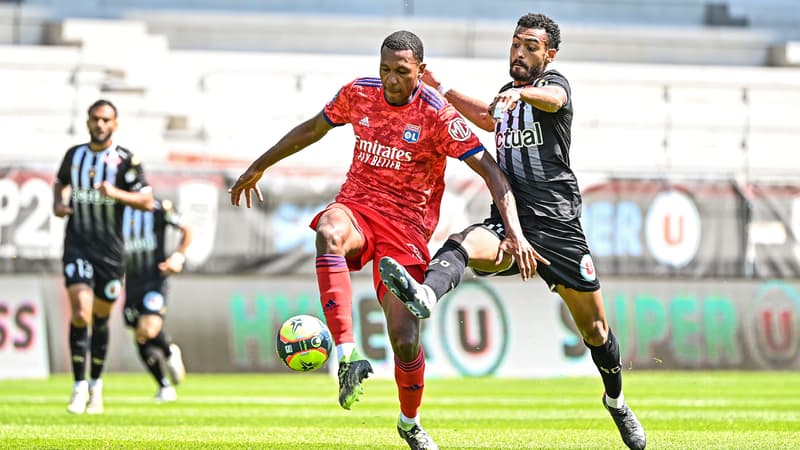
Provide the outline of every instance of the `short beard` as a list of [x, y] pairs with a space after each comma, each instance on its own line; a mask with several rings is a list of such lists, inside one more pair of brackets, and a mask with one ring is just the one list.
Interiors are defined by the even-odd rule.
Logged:
[[111, 139], [111, 135], [110, 134], [104, 139], [100, 140], [96, 138], [92, 135], [90, 135], [90, 144], [94, 144], [99, 146], [107, 144], [110, 140]]
[[531, 70], [527, 70], [524, 76], [516, 75], [514, 70], [514, 66], [512, 65], [509, 70], [509, 74], [514, 81], [525, 83], [530, 83], [537, 79], [544, 71], [538, 68]]

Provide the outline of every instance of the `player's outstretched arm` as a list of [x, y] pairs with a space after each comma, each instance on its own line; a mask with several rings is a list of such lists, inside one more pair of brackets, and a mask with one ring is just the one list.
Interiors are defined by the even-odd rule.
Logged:
[[468, 165], [485, 180], [493, 199], [506, 227], [505, 238], [500, 244], [497, 263], [501, 261], [503, 252], [513, 255], [520, 270], [520, 274], [523, 280], [533, 277], [536, 271], [537, 260], [547, 265], [550, 263], [532, 247], [523, 234], [516, 206], [516, 202], [512, 189], [500, 167], [488, 152], [484, 151], [476, 154], [466, 160]]
[[240, 205], [243, 192], [247, 208], [253, 207], [251, 195], [254, 191], [259, 201], [263, 203], [263, 196], [258, 186], [258, 182], [266, 169], [276, 163], [316, 142], [324, 136], [333, 126], [325, 118], [322, 112], [295, 127], [252, 163], [228, 191], [231, 195], [231, 202], [235, 207]]
[[491, 116], [487, 112], [489, 105], [481, 100], [468, 96], [443, 84], [432, 70], [426, 69], [422, 76], [422, 81], [432, 87], [437, 89], [456, 109], [462, 115], [477, 126], [486, 131], [494, 131], [494, 122]]

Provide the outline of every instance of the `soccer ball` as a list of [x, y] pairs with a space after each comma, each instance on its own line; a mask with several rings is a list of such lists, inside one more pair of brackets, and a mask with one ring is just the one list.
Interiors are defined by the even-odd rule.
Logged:
[[306, 372], [318, 369], [326, 363], [332, 350], [333, 342], [329, 330], [325, 324], [316, 317], [308, 315], [297, 315], [286, 320], [279, 329], [276, 341], [276, 349], [278, 356], [285, 365], [293, 370]]

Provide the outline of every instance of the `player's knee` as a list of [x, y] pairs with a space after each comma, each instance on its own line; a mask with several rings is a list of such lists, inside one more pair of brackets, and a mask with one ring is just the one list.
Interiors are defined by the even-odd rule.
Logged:
[[420, 348], [418, 339], [400, 339], [393, 342], [393, 348], [395, 356], [400, 360], [406, 362], [414, 360], [419, 353]]
[[595, 320], [580, 328], [580, 331], [585, 342], [594, 347], [604, 345], [608, 338], [608, 327], [606, 322], [602, 320]]
[[77, 308], [72, 311], [71, 316], [71, 323], [78, 327], [85, 327], [89, 325], [92, 321], [92, 311], [87, 308]]
[[316, 249], [321, 254], [339, 254], [343, 253], [346, 239], [345, 229], [332, 223], [328, 223], [318, 227], [316, 234]]

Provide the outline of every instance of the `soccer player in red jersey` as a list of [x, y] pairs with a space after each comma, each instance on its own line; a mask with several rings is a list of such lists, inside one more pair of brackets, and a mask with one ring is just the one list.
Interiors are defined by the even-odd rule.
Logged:
[[[580, 221], [582, 199], [576, 176], [570, 166], [570, 150], [573, 106], [570, 84], [564, 74], [547, 67], [557, 56], [561, 39], [559, 24], [543, 14], [529, 13], [519, 18], [512, 37], [509, 54], [509, 74], [512, 80], [504, 85], [491, 104], [444, 86], [431, 70], [424, 72], [423, 81], [434, 87], [469, 120], [487, 131], [495, 131], [498, 160], [514, 190], [524, 234], [534, 247], [549, 263], [537, 266], [537, 273], [564, 301], [597, 367], [605, 389], [601, 403], [610, 414], [627, 448], [638, 450], [646, 448], [646, 433], [641, 423], [626, 402], [622, 390], [622, 369], [619, 345], [607, 321], [600, 284]], [[477, 276], [510, 276], [518, 274], [513, 260], [496, 261], [494, 249], [503, 238], [503, 223], [493, 209], [488, 218], [452, 235], [435, 255], [422, 285], [398, 262], [387, 256], [378, 262], [384, 283], [418, 318], [427, 318], [439, 299], [460, 283], [465, 267], [470, 267]]]
[[[427, 244], [438, 221], [440, 203], [444, 188], [444, 170], [448, 156], [464, 161], [484, 179], [508, 229], [498, 249], [499, 259], [504, 252], [513, 255], [523, 271], [532, 274], [539, 256], [523, 237], [511, 189], [502, 171], [459, 114], [433, 89], [420, 82], [424, 70], [422, 41], [410, 31], [398, 31], [385, 38], [380, 51], [380, 78], [358, 78], [342, 87], [320, 113], [297, 126], [251, 164], [230, 189], [232, 205], [239, 206], [243, 193], [248, 208], [252, 205], [252, 191], [261, 202], [263, 198], [257, 184], [266, 168], [320, 140], [331, 128], [351, 123], [356, 138], [352, 162], [341, 190], [333, 202], [313, 219], [311, 226], [316, 232], [316, 272], [325, 318], [336, 344], [339, 358], [339, 403], [348, 410], [362, 392], [361, 382], [372, 370], [370, 363], [356, 351], [353, 337], [351, 271], [360, 270], [368, 261], [390, 256], [405, 266], [420, 281], [430, 260]], [[373, 264], [373, 283], [384, 312], [395, 361], [395, 374], [401, 411], [396, 428], [412, 449], [434, 449], [438, 448], [419, 423], [418, 412], [423, 393], [425, 361], [420, 342], [420, 323], [382, 283], [377, 266]]]

